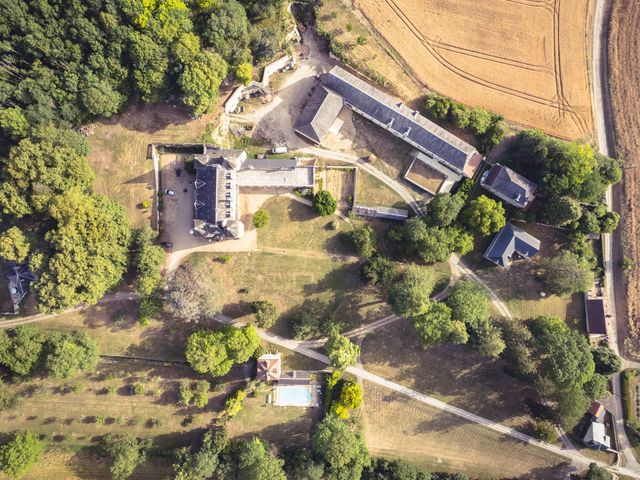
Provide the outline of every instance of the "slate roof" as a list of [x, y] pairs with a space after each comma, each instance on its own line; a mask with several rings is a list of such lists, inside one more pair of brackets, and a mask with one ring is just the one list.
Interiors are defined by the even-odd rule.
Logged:
[[218, 221], [216, 213], [216, 204], [217, 182], [218, 168], [214, 166], [203, 165], [196, 161], [195, 165], [196, 169], [196, 178], [194, 184], [195, 190], [194, 213], [194, 219], [203, 221], [214, 225]]
[[607, 335], [605, 310], [604, 307], [604, 302], [602, 298], [585, 298], [585, 305], [587, 324], [587, 333], [594, 335]]
[[343, 101], [341, 97], [319, 85], [310, 98], [294, 126], [295, 131], [305, 137], [317, 144], [321, 143], [322, 139], [326, 136], [343, 106]]
[[29, 270], [28, 264], [22, 265], [11, 265], [11, 273], [7, 276], [8, 282], [8, 287], [12, 302], [14, 305], [18, 305], [28, 292], [29, 288], [31, 282], [37, 280], [37, 276]]
[[463, 172], [469, 159], [478, 153], [473, 147], [445, 130], [410, 108], [373, 86], [336, 65], [323, 79], [323, 83], [327, 88], [341, 96], [346, 104], [355, 110], [386, 126], [388, 130], [407, 141], [411, 141], [415, 146], [424, 152], [433, 154], [458, 171]]
[[497, 233], [484, 255], [486, 259], [502, 267], [508, 267], [513, 260], [519, 257], [530, 258], [537, 254], [540, 248], [540, 241], [531, 235], [509, 223], [504, 228]]
[[241, 168], [244, 169], [271, 170], [293, 169], [297, 166], [298, 162], [294, 157], [290, 159], [247, 159], [243, 164]]
[[496, 163], [483, 177], [481, 181], [482, 186], [505, 201], [519, 208], [524, 208], [534, 199], [537, 185], [509, 168]]

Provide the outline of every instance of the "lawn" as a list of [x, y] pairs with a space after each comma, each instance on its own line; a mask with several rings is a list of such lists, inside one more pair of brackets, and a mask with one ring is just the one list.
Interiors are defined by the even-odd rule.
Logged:
[[356, 203], [370, 206], [379, 206], [396, 208], [409, 209], [407, 204], [397, 193], [375, 177], [363, 170], [359, 170], [357, 177], [356, 188]]
[[[349, 255], [353, 254], [345, 234], [353, 228], [351, 224], [335, 216], [325, 217], [320, 216], [310, 207], [287, 197], [276, 197], [267, 201], [262, 207], [269, 215], [270, 219], [267, 226], [258, 230], [258, 242], [259, 248], [266, 248], [295, 251], [302, 256], [306, 251], [309, 255], [320, 256], [324, 254]], [[331, 225], [335, 220], [338, 225], [338, 230], [332, 230]]]
[[227, 290], [228, 301], [222, 312], [232, 317], [250, 320], [252, 311], [248, 302], [265, 298], [274, 303], [282, 315], [273, 330], [279, 334], [288, 335], [287, 321], [302, 305], [313, 306], [321, 314], [328, 316], [332, 315], [348, 328], [373, 321], [389, 314], [389, 308], [385, 300], [376, 289], [366, 287], [360, 276], [360, 263], [352, 261], [344, 261], [338, 258], [309, 256], [290, 253], [255, 252], [233, 254], [225, 265], [219, 262], [216, 255], [196, 253], [191, 260], [210, 275], [220, 276]]
[[122, 114], [94, 123], [94, 133], [88, 138], [91, 145], [90, 163], [96, 173], [96, 180], [93, 186], [94, 192], [105, 194], [119, 201], [127, 210], [131, 223], [135, 226], [149, 225], [152, 210], [139, 208], [142, 200], [152, 200], [154, 187], [152, 161], [148, 159], [147, 147], [151, 142], [193, 142], [201, 137], [211, 118], [206, 116], [196, 120], [191, 119], [186, 109], [165, 104], [155, 105], [135, 105]]
[[310, 447], [311, 437], [315, 423], [320, 419], [324, 411], [322, 407], [312, 408], [280, 407], [266, 404], [267, 396], [273, 389], [269, 386], [261, 386], [253, 396], [248, 396], [245, 401], [243, 410], [228, 423], [229, 434], [233, 437], [250, 438], [257, 435], [263, 440], [277, 444], [280, 448], [295, 447]]
[[527, 386], [503, 373], [503, 362], [476, 354], [469, 347], [444, 344], [425, 349], [421, 347], [414, 330], [409, 322], [402, 320], [366, 336], [362, 346], [362, 363], [366, 369], [378, 375], [495, 421], [500, 422], [513, 428], [524, 428], [530, 419], [525, 402], [528, 396], [534, 397], [534, 393]]
[[466, 256], [464, 260], [482, 280], [486, 282], [506, 304], [515, 317], [524, 319], [544, 315], [558, 316], [566, 321], [572, 326], [583, 329], [585, 313], [583, 299], [581, 294], [558, 296], [552, 295], [542, 298], [539, 293], [545, 290], [542, 283], [536, 280], [535, 275], [539, 267], [541, 260], [557, 253], [563, 243], [567, 241], [566, 235], [556, 229], [517, 222], [516, 225], [541, 240], [541, 249], [537, 256], [527, 261], [514, 262], [509, 269], [500, 268], [482, 257], [492, 238], [492, 237], [477, 239], [475, 251]]
[[512, 478], [518, 477], [551, 480], [568, 478], [569, 471], [562, 464], [564, 459], [542, 449], [522, 443], [479, 425], [471, 423], [453, 415], [408, 398], [400, 393], [393, 392], [365, 381], [363, 409], [362, 413], [365, 437], [369, 450], [373, 455], [401, 459], [431, 471], [441, 471], [462, 472], [479, 479]]

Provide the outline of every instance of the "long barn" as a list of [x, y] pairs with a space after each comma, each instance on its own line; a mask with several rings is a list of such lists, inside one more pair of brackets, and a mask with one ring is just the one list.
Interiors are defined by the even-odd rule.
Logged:
[[482, 160], [482, 155], [472, 146], [442, 128], [407, 106], [373, 86], [336, 65], [326, 74], [322, 75], [322, 86], [317, 89], [303, 111], [294, 127], [296, 132], [314, 143], [319, 144], [329, 132], [342, 106], [347, 107], [405, 141], [424, 154], [432, 163], [436, 162], [458, 174], [470, 178], [474, 175]]

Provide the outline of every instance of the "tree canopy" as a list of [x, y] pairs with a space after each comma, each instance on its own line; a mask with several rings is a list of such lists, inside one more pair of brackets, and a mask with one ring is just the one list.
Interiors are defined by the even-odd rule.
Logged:
[[447, 304], [451, 309], [451, 315], [453, 319], [463, 323], [468, 327], [473, 328], [481, 323], [485, 323], [490, 318], [489, 299], [488, 295], [485, 289], [479, 284], [469, 280], [460, 280], [451, 288], [449, 297], [447, 299]]
[[463, 195], [453, 195], [449, 192], [437, 194], [427, 205], [427, 212], [426, 219], [428, 224], [432, 226], [446, 227], [450, 225], [455, 221], [463, 206], [465, 199]]
[[226, 375], [234, 364], [246, 362], [254, 352], [260, 343], [256, 328], [250, 325], [245, 327], [239, 328], [229, 326], [219, 330], [200, 330], [190, 335], [185, 348], [185, 357], [193, 369], [199, 373], [209, 373], [215, 376]]
[[48, 338], [47, 343], [47, 353], [45, 366], [49, 374], [56, 378], [62, 379], [75, 377], [81, 372], [91, 372], [95, 370], [98, 364], [99, 358], [99, 348], [97, 342], [84, 332], [72, 332], [68, 333], [55, 333]]
[[207, 274], [205, 270], [195, 265], [191, 262], [187, 262], [178, 268], [168, 283], [169, 291], [167, 297], [168, 303], [174, 314], [187, 321], [196, 321], [213, 316], [221, 310], [226, 296], [226, 288], [218, 276]]
[[20, 477], [36, 464], [43, 456], [45, 449], [45, 444], [40, 439], [38, 435], [30, 432], [19, 432], [14, 435], [12, 440], [0, 446], [0, 470], [10, 477], [15, 478]]
[[434, 273], [429, 267], [425, 267], [413, 264], [411, 264], [406, 267], [401, 280], [395, 283], [389, 291], [389, 301], [394, 312], [401, 316], [407, 318], [422, 314], [426, 311], [429, 306], [430, 297], [435, 286], [436, 280]]
[[349, 338], [343, 336], [336, 332], [332, 332], [325, 346], [326, 351], [332, 366], [339, 370], [344, 370], [347, 368], [356, 364], [360, 353], [360, 347], [352, 342]]
[[425, 348], [429, 346], [447, 341], [450, 337], [454, 328], [451, 317], [451, 310], [445, 303], [437, 302], [429, 302], [427, 307], [424, 312], [417, 315], [412, 318], [412, 322], [423, 347]]
[[486, 236], [496, 232], [505, 226], [506, 222], [505, 217], [505, 212], [504, 208], [500, 202], [492, 199], [484, 195], [481, 195], [477, 198], [470, 201], [461, 214], [461, 218], [464, 224], [472, 230], [476, 231], [482, 235]]
[[0, 257], [10, 262], [23, 263], [26, 259], [30, 249], [29, 241], [22, 231], [18, 228], [14, 226], [5, 231], [0, 234]]
[[45, 337], [35, 325], [24, 325], [18, 327], [11, 331], [4, 329], [0, 329], [0, 364], [12, 371], [15, 375], [25, 376], [32, 372], [38, 365], [40, 361], [44, 343]]
[[144, 463], [146, 458], [146, 454], [152, 443], [151, 439], [140, 440], [131, 434], [114, 436], [109, 433], [105, 438], [105, 449], [111, 460], [110, 470], [113, 480], [127, 480], [132, 476], [137, 467]]
[[319, 215], [324, 216], [332, 215], [336, 210], [337, 204], [331, 193], [325, 190], [320, 190], [314, 195], [313, 200], [313, 208]]
[[284, 461], [269, 452], [267, 444], [254, 437], [254, 439], [234, 442], [231, 446], [231, 451], [232, 457], [230, 473], [226, 478], [237, 480], [286, 480], [286, 476], [283, 469]]
[[357, 254], [362, 257], [368, 258], [372, 257], [376, 249], [376, 235], [372, 225], [367, 224], [356, 227], [348, 234]]
[[313, 437], [313, 451], [327, 464], [326, 475], [327, 480], [356, 479], [361, 477], [363, 469], [369, 465], [371, 460], [364, 442], [357, 434], [353, 432], [345, 422], [334, 415], [327, 415], [318, 425]]
[[558, 295], [563, 295], [578, 292], [586, 292], [592, 286], [593, 280], [593, 275], [588, 264], [585, 260], [578, 257], [575, 253], [564, 250], [555, 256], [543, 260], [542, 265], [544, 272], [544, 283], [547, 289], [552, 293]]

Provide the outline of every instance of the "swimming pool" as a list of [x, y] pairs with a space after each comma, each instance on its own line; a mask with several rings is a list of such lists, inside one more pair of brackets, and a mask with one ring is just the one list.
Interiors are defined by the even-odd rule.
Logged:
[[310, 386], [276, 386], [275, 404], [279, 406], [290, 406], [307, 407], [312, 405], [312, 394]]

